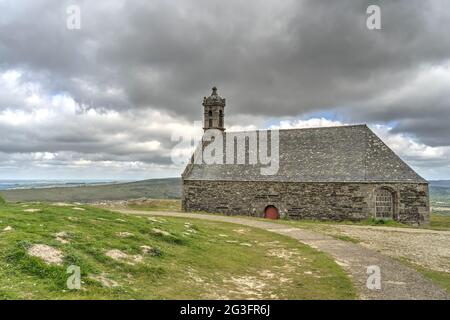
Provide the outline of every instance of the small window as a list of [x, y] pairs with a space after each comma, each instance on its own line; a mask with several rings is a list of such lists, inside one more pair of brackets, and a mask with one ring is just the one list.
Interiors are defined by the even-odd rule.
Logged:
[[219, 112], [219, 127], [223, 127], [223, 112], [221, 109]]

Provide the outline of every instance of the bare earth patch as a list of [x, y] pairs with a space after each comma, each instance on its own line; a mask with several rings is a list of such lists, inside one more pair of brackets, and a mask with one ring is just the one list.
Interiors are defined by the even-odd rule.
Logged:
[[249, 231], [249, 229], [245, 228], [241, 228], [237, 229], [234, 229], [233, 231], [240, 234], [247, 234]]
[[54, 264], [61, 265], [63, 262], [63, 253], [59, 250], [50, 246], [42, 244], [35, 244], [28, 249], [28, 253], [30, 256], [37, 257], [41, 259], [45, 262], [49, 264]]
[[160, 229], [154, 228], [153, 227], [152, 232], [159, 235], [168, 236], [172, 235], [168, 232]]
[[8, 232], [6, 231], [11, 231], [14, 229], [10, 226], [8, 226], [4, 228], [3, 231]]
[[142, 253], [145, 254], [149, 254], [153, 252], [154, 250], [154, 248], [149, 246], [144, 245], [140, 247], [142, 249]]
[[102, 285], [102, 286], [110, 288], [111, 287], [116, 287], [120, 285], [115, 281], [111, 279], [109, 279], [107, 274], [103, 273], [100, 275], [90, 275], [89, 278], [96, 281], [101, 283]]
[[278, 299], [277, 295], [270, 292], [270, 288], [267, 283], [263, 279], [253, 276], [242, 276], [238, 277], [232, 277], [229, 279], [225, 279], [223, 283], [232, 284], [235, 288], [230, 290], [230, 293], [236, 294], [240, 296], [244, 296], [249, 299], [261, 299], [264, 297], [271, 299]]
[[272, 249], [268, 251], [267, 255], [270, 256], [279, 258], [287, 261], [291, 261], [292, 258], [295, 254], [295, 252], [288, 250], [284, 248], [278, 248], [276, 249]]
[[126, 238], [134, 236], [134, 234], [129, 232], [120, 232], [116, 233], [117, 236], [121, 238]]
[[30, 213], [40, 212], [42, 210], [40, 209], [26, 209], [22, 211]]
[[63, 207], [70, 207], [74, 205], [71, 204], [62, 202], [58, 202], [53, 204], [54, 206]]
[[55, 234], [55, 239], [61, 243], [63, 244], [67, 244], [71, 242], [67, 239], [70, 236], [64, 231], [60, 232]]
[[110, 251], [106, 252], [106, 256], [107, 256], [113, 259], [114, 260], [119, 261], [123, 259], [127, 259], [129, 257], [128, 254], [125, 253], [117, 249], [112, 249], [114, 250], [108, 250]]
[[106, 252], [106, 256], [110, 257], [112, 259], [120, 262], [124, 262], [131, 265], [142, 262], [143, 258], [141, 255], [129, 255], [117, 249], [113, 249]]
[[242, 246], [252, 247], [252, 244], [248, 243], [240, 243], [241, 247]]
[[85, 209], [83, 208], [77, 207], [75, 207], [71, 209], [75, 210], [80, 211], [85, 211]]

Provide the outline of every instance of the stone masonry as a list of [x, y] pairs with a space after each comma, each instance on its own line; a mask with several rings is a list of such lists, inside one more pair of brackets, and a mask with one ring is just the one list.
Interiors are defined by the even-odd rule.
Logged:
[[428, 184], [390, 183], [333, 183], [249, 182], [217, 181], [185, 181], [183, 185], [183, 195], [182, 202], [184, 211], [202, 211], [232, 215], [245, 215], [257, 217], [263, 217], [265, 208], [269, 205], [273, 205], [279, 209], [281, 217], [287, 217], [293, 219], [340, 220], [360, 220], [375, 217], [375, 191], [380, 188], [388, 188], [394, 195], [394, 214], [393, 219], [403, 223], [416, 224], [429, 224]]

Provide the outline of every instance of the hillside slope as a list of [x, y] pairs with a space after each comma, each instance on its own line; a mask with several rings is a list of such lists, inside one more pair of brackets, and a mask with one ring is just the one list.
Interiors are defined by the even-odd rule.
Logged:
[[[0, 299], [159, 299], [352, 299], [357, 296], [351, 281], [342, 268], [329, 256], [289, 238], [259, 229], [222, 222], [192, 220], [188, 219], [132, 216], [86, 206], [31, 204], [9, 204], [0, 206]], [[70, 265], [79, 267], [81, 279], [80, 290], [68, 290], [67, 282], [70, 278], [67, 269]]]
[[0, 194], [9, 202], [30, 201], [70, 202], [93, 202], [101, 200], [121, 200], [142, 198], [169, 199], [173, 199], [180, 198], [181, 194], [181, 182], [180, 178], [167, 178], [165, 179], [156, 179], [146, 180], [128, 183], [122, 183], [107, 185], [68, 187], [24, 189], [2, 191]]

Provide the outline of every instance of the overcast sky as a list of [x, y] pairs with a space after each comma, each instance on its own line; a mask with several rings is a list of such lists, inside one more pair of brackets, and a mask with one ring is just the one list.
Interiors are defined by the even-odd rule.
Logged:
[[[285, 128], [296, 127], [366, 123], [411, 166], [427, 179], [450, 179], [450, 13], [448, 0], [344, 0], [334, 1], [246, 0], [182, 0], [178, 1], [122, 0], [0, 0], [0, 179], [76, 178], [81, 179], [141, 179], [179, 175], [183, 168], [171, 161], [172, 135], [195, 132], [194, 121], [202, 120], [202, 97], [209, 95], [214, 84], [227, 101], [225, 122], [228, 129], [280, 127]], [[368, 30], [366, 9], [371, 3], [381, 7], [381, 30]], [[76, 4], [81, 8], [81, 29], [67, 29], [67, 6]]]

